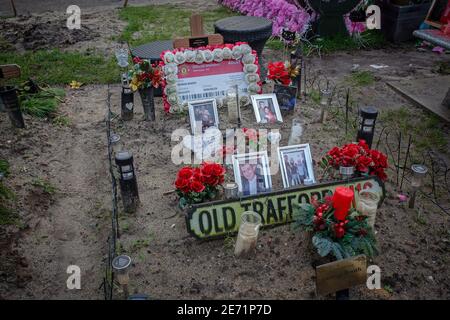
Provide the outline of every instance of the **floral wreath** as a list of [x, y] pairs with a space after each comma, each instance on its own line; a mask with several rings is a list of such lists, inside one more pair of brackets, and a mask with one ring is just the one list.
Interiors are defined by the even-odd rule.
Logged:
[[[178, 79], [178, 66], [185, 63], [198, 64], [220, 62], [224, 60], [237, 60], [242, 63], [246, 81], [248, 85], [248, 95], [261, 93], [262, 83], [260, 77], [260, 70], [258, 62], [258, 57], [255, 51], [245, 42], [238, 42], [234, 44], [227, 44], [194, 48], [180, 48], [172, 50], [163, 51], [161, 54], [161, 64], [164, 74], [164, 78], [162, 82], [164, 109], [167, 113], [174, 113], [186, 111], [188, 107], [188, 102], [182, 102], [178, 97], [176, 84]], [[240, 103], [245, 105], [251, 102], [247, 94], [240, 97]], [[218, 97], [220, 106], [222, 97]]]

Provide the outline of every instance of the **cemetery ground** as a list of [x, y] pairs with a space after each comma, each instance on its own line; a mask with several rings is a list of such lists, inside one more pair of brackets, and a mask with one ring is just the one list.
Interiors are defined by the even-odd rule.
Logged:
[[[233, 238], [201, 242], [187, 234], [183, 212], [178, 209], [176, 194], [164, 195], [172, 186], [179, 167], [170, 161], [171, 150], [178, 142], [171, 142], [172, 131], [179, 128], [190, 129], [186, 116], [164, 115], [161, 98], [156, 98], [157, 122], [144, 122], [139, 96], [135, 96], [134, 120], [125, 122], [120, 119], [120, 97], [119, 72], [114, 60], [114, 45], [119, 40], [128, 40], [132, 46], [156, 39], [167, 39], [188, 34], [188, 20], [192, 9], [203, 5], [207, 31], [212, 33], [212, 22], [233, 13], [218, 6], [215, 1], [202, 0], [174, 6], [132, 7], [125, 10], [110, 9], [92, 10], [83, 15], [83, 26], [76, 37], [64, 30], [64, 13], [50, 12], [0, 20], [0, 63], [19, 63], [24, 74], [22, 81], [33, 75], [39, 83], [64, 89], [65, 94], [56, 111], [42, 118], [25, 114], [26, 129], [13, 129], [4, 113], [0, 118], [0, 171], [8, 172], [1, 190], [0, 233], [0, 299], [103, 299], [103, 291], [100, 287], [104, 274], [104, 263], [111, 226], [111, 184], [108, 169], [105, 116], [108, 84], [113, 112], [119, 116], [113, 118], [112, 127], [134, 156], [141, 203], [136, 214], [120, 213], [119, 226], [121, 233], [118, 244], [119, 252], [132, 256], [130, 293], [144, 292], [157, 299], [238, 299], [242, 298], [281, 299], [325, 299], [333, 297], [315, 297], [314, 258], [303, 236], [287, 225], [261, 231], [256, 256], [250, 259], [236, 259], [233, 254]], [[312, 73], [322, 73], [344, 88], [351, 87], [351, 99], [359, 105], [375, 105], [380, 111], [378, 128], [388, 125], [413, 136], [412, 156], [417, 158], [430, 147], [449, 164], [450, 131], [448, 124], [397, 95], [386, 82], [436, 77], [437, 81], [448, 71], [449, 57], [428, 51], [418, 51], [413, 44], [395, 46], [379, 42], [370, 49], [332, 51], [320, 56], [313, 50], [307, 60]], [[352, 299], [448, 299], [450, 295], [449, 270], [449, 216], [424, 197], [419, 197], [416, 209], [408, 209], [406, 203], [399, 202], [395, 170], [390, 170], [386, 184], [387, 196], [377, 215], [376, 229], [380, 254], [370, 263], [380, 265], [382, 289], [371, 291], [364, 287], [350, 289]], [[316, 164], [330, 147], [353, 140], [356, 135], [354, 126], [345, 136], [342, 112], [334, 111], [324, 125], [316, 121], [320, 112], [313, 91], [304, 102], [298, 101], [295, 112], [283, 114], [284, 123], [271, 127], [281, 129], [281, 145], [287, 144], [292, 117], [300, 115], [307, 123], [303, 141], [309, 143]], [[81, 290], [68, 290], [66, 268], [74, 263], [82, 269]], [[264, 50], [265, 61], [278, 60], [282, 51], [274, 39]], [[255, 122], [252, 107], [243, 109], [243, 127], [260, 128]], [[221, 130], [227, 127], [226, 110], [219, 109]], [[442, 182], [437, 188], [448, 206], [449, 198]], [[280, 173], [272, 177], [275, 190], [282, 188]], [[79, 89], [69, 89], [68, 84], [73, 80], [84, 83]], [[370, 64], [385, 64], [387, 68], [373, 69]], [[350, 72], [354, 64], [360, 64], [356, 72]], [[316, 175], [320, 176], [321, 170], [315, 165]], [[409, 184], [405, 183], [403, 189], [409, 192]], [[395, 136], [388, 142], [395, 146]]]

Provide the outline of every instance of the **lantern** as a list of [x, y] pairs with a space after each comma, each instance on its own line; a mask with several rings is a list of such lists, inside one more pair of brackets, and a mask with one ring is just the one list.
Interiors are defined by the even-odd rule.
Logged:
[[412, 190], [412, 194], [409, 203], [409, 208], [414, 208], [415, 204], [415, 200], [417, 191], [423, 186], [423, 182], [426, 175], [428, 171], [428, 169], [425, 165], [417, 164], [413, 164], [411, 167], [413, 174], [411, 182]]
[[112, 154], [115, 154], [123, 149], [123, 147], [119, 135], [114, 133], [110, 135], [110, 142]]
[[231, 183], [227, 183], [223, 186], [224, 190], [224, 193], [225, 199], [235, 199], [239, 198], [239, 193], [238, 184], [234, 182], [229, 182]]
[[132, 260], [129, 256], [125, 255], [119, 255], [114, 258], [112, 262], [112, 267], [117, 278], [118, 283], [121, 285], [126, 299], [128, 296], [129, 272], [129, 268], [131, 265]]
[[359, 113], [359, 127], [357, 135], [357, 142], [361, 139], [365, 140], [370, 149], [371, 147], [375, 130], [375, 124], [378, 113], [377, 109], [372, 106], [366, 106], [360, 108]]
[[250, 255], [255, 250], [259, 231], [262, 222], [261, 217], [257, 212], [247, 211], [242, 214], [241, 218], [241, 222], [235, 246], [235, 256], [240, 257], [244, 257]]
[[123, 86], [122, 88], [121, 101], [121, 115], [123, 120], [129, 120], [133, 119], [134, 105], [134, 94], [130, 87], [128, 86]]
[[125, 212], [135, 212], [139, 202], [139, 198], [137, 182], [134, 169], [133, 160], [133, 156], [127, 151], [121, 151], [116, 153], [115, 157], [115, 161], [118, 168], [121, 194], [124, 208]]

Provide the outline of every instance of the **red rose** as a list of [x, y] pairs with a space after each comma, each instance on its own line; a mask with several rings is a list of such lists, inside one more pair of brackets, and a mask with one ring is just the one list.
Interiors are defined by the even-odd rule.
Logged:
[[358, 155], [360, 150], [359, 149], [358, 145], [353, 144], [349, 144], [345, 146], [344, 147], [342, 151], [343, 156], [346, 156], [350, 158], [355, 158], [357, 154]]
[[186, 179], [190, 179], [193, 175], [193, 169], [190, 167], [183, 167], [178, 173], [177, 177], [179, 178]]
[[370, 157], [364, 156], [360, 156], [357, 160], [356, 166], [356, 170], [362, 172], [369, 172], [369, 167], [373, 165], [373, 161]]
[[358, 146], [364, 150], [366, 152], [370, 151], [369, 150], [369, 148], [365, 140], [364, 139], [360, 139], [358, 143]]
[[205, 187], [200, 181], [196, 180], [192, 180], [189, 185], [190, 189], [194, 192], [199, 193], [205, 190]]
[[387, 168], [388, 166], [387, 160], [387, 156], [377, 150], [370, 150], [370, 155], [374, 162], [375, 167]]
[[189, 180], [187, 179], [178, 178], [175, 182], [175, 186], [176, 188], [184, 193], [186, 193], [190, 191], [189, 188]]

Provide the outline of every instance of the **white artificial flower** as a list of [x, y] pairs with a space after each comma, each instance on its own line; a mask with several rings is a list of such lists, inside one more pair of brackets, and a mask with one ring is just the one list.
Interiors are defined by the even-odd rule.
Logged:
[[227, 60], [232, 59], [233, 55], [232, 57], [232, 52], [230, 48], [226, 47], [222, 50], [223, 55], [223, 59]]
[[186, 61], [186, 62], [193, 63], [195, 59], [195, 55], [194, 51], [190, 50], [185, 50], [184, 53]]
[[178, 73], [178, 69], [176, 64], [174, 63], [169, 63], [164, 66], [164, 71], [165, 75], [173, 74], [177, 74]]
[[252, 54], [245, 54], [242, 59], [242, 62], [245, 64], [254, 64], [256, 60], [255, 56]]
[[213, 55], [211, 51], [211, 50], [206, 49], [208, 50], [204, 50], [203, 53], [205, 62], [209, 63], [213, 61]]
[[171, 52], [166, 52], [164, 55], [164, 60], [165, 64], [174, 63], [175, 61], [175, 55]]
[[241, 58], [242, 56], [242, 51], [240, 47], [241, 46], [234, 46], [232, 50], [232, 55], [235, 60], [236, 58], [236, 60]]
[[240, 45], [241, 50], [243, 55], [251, 54], [252, 52], [252, 48], [247, 44], [244, 44]]
[[247, 73], [256, 73], [258, 69], [258, 66], [254, 64], [248, 64], [244, 65], [244, 72]]
[[239, 101], [241, 106], [245, 106], [249, 104], [250, 102], [250, 98], [248, 96], [244, 95], [243, 95], [239, 97]]
[[182, 64], [186, 62], [186, 59], [184, 53], [180, 51], [176, 52], [175, 56], [175, 60], [177, 64]]
[[167, 85], [164, 90], [164, 91], [166, 95], [167, 96], [168, 96], [175, 93], [176, 95], [177, 89], [175, 85]]
[[177, 75], [175, 74], [170, 74], [166, 76], [166, 82], [169, 84], [176, 84], [176, 83], [178, 79]]
[[260, 87], [259, 85], [255, 83], [252, 83], [248, 86], [248, 90], [250, 94], [254, 94], [259, 92], [260, 91]]
[[177, 104], [178, 102], [178, 97], [176, 93], [174, 93], [170, 94], [167, 98], [168, 102], [172, 105]]
[[195, 54], [194, 62], [197, 64], [202, 64], [204, 61], [204, 57], [203, 53], [199, 50], [197, 50]]
[[258, 83], [256, 82], [260, 81], [260, 76], [256, 73], [249, 73], [245, 75], [245, 78], [248, 83]]
[[223, 50], [219, 48], [215, 48], [217, 49], [214, 49], [212, 53], [213, 55], [213, 60], [216, 62], [221, 62], [223, 59]]

